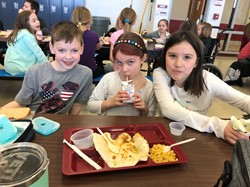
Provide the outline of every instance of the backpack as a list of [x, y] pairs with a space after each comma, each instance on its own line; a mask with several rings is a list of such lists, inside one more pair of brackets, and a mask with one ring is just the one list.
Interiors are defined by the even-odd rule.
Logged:
[[219, 178], [217, 182], [214, 186], [215, 187], [219, 187], [220, 182], [222, 181], [222, 187], [250, 187], [250, 142], [249, 140], [245, 140], [239, 139], [234, 146], [232, 158], [231, 162], [227, 160], [227, 161], [224, 162], [224, 171], [222, 175]]

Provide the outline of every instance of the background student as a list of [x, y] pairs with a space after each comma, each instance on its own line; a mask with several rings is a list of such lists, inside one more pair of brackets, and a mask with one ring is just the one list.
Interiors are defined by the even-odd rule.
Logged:
[[198, 33], [199, 37], [203, 43], [205, 48], [203, 49], [205, 49], [204, 54], [206, 63], [211, 63], [210, 58], [212, 52], [214, 47], [214, 45], [213, 41], [211, 37], [212, 30], [212, 26], [211, 24], [206, 22], [203, 22], [198, 25]]
[[195, 21], [191, 20], [187, 20], [183, 22], [180, 26], [180, 30], [184, 30], [194, 32], [197, 36], [198, 34], [198, 27]]
[[[25, 0], [23, 8], [18, 10], [19, 14], [20, 13], [25, 10], [30, 10], [34, 11], [35, 14], [38, 15], [38, 14], [40, 7], [38, 1], [34, 0]], [[38, 18], [38, 19], [40, 23], [40, 27], [43, 35], [46, 36], [50, 34], [50, 32], [45, 22], [41, 17], [37, 16]]]
[[142, 32], [142, 37], [147, 38], [153, 39], [158, 43], [165, 44], [166, 40], [166, 39], [170, 37], [169, 28], [168, 20], [164, 19], [160, 19], [162, 20], [159, 20], [158, 25], [158, 30], [156, 31], [154, 31], [150, 33], [148, 33], [145, 31]]
[[37, 113], [75, 114], [79, 114], [82, 109], [82, 104], [88, 100], [92, 90], [92, 73], [90, 69], [85, 66], [82, 66], [78, 64], [81, 55], [83, 51], [83, 46], [82, 33], [73, 23], [64, 21], [55, 24], [52, 30], [50, 49], [52, 54], [55, 54], [55, 60], [50, 63], [44, 63], [35, 65], [30, 68], [25, 75], [21, 89], [15, 98], [15, 100], [2, 107], [22, 107], [26, 106], [31, 108], [31, 110]]
[[216, 136], [224, 139], [233, 145], [238, 139], [244, 139], [249, 140], [249, 137], [233, 129], [230, 121], [221, 119], [215, 116], [208, 117], [206, 114], [208, 110], [211, 106], [214, 98], [218, 98], [225, 102], [242, 110], [250, 114], [250, 96], [244, 94], [236, 90], [229, 86], [216, 76], [213, 74], [203, 69], [203, 63], [204, 53], [203, 46], [197, 35], [189, 31], [180, 31], [171, 35], [164, 47], [163, 55], [159, 67], [154, 70], [153, 76], [155, 93], [160, 109], [162, 115], [172, 120], [180, 122], [187, 126], [202, 132], [215, 133]]
[[105, 73], [104, 68], [96, 63], [95, 58], [95, 52], [100, 49], [101, 45], [103, 45], [103, 42], [99, 40], [99, 38], [96, 32], [90, 30], [90, 26], [92, 23], [92, 17], [90, 12], [87, 8], [83, 7], [77, 7], [73, 10], [71, 21], [83, 32], [84, 50], [84, 51], [79, 62], [79, 64], [84, 65], [88, 67], [92, 70], [93, 74], [93, 78], [95, 78]]
[[47, 58], [41, 48], [39, 46], [35, 34], [36, 31], [40, 30], [40, 23], [35, 13], [31, 11], [23, 11], [17, 16], [13, 31], [10, 34], [7, 39], [7, 43], [8, 47], [5, 55], [4, 62], [4, 69], [9, 73], [14, 75], [19, 74], [25, 74], [28, 69], [32, 66], [39, 63], [48, 62]]
[[[132, 116], [155, 116], [155, 99], [153, 87], [153, 83], [149, 80], [145, 78], [141, 72], [141, 66], [144, 62], [147, 57], [147, 50], [144, 43], [143, 39], [138, 35], [134, 33], [130, 32], [126, 32], [118, 38], [117, 42], [115, 43], [113, 51], [114, 61], [117, 67], [117, 71], [115, 71], [105, 74], [104, 76], [95, 88], [88, 102], [88, 110], [91, 112], [103, 115], [109, 115]], [[122, 90], [122, 82], [126, 82], [128, 80], [132, 80], [134, 87], [134, 94], [132, 94], [132, 103], [127, 103], [126, 101], [130, 100], [130, 96], [127, 92]]]
[[[118, 22], [120, 23], [121, 27], [122, 28], [116, 31], [117, 32], [112, 33], [110, 39], [109, 38], [110, 46], [110, 61], [113, 62], [114, 62], [113, 53], [112, 53], [114, 45], [119, 36], [123, 34], [124, 33], [129, 32], [133, 32], [132, 27], [135, 23], [136, 19], [136, 15], [135, 11], [131, 8], [124, 8], [121, 12], [118, 18]], [[116, 69], [115, 66], [114, 69]]]

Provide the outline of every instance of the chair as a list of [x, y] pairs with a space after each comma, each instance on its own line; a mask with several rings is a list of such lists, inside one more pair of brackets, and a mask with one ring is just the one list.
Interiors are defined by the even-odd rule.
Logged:
[[205, 63], [203, 65], [203, 69], [204, 69], [214, 74], [221, 79], [223, 78], [222, 75], [221, 71], [217, 68], [214, 64], [215, 59], [218, 53], [218, 50], [220, 46], [220, 40], [216, 38], [212, 38], [211, 42], [211, 46], [210, 44], [207, 52], [207, 53], [204, 58], [205, 58]]

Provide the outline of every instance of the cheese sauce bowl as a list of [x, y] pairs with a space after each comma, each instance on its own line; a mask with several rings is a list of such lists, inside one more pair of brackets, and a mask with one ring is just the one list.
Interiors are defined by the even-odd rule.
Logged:
[[37, 144], [28, 142], [22, 142], [20, 143], [15, 143], [0, 147], [0, 186], [11, 187], [21, 186], [38, 187], [48, 187], [49, 185], [48, 169], [49, 161], [46, 150], [41, 146]]

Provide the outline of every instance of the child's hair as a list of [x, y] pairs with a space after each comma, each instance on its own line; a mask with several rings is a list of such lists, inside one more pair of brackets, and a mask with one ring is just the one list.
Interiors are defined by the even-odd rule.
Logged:
[[183, 22], [180, 27], [180, 30], [184, 30], [191, 31], [198, 35], [198, 28], [196, 22], [192, 20], [187, 20]]
[[169, 33], [169, 24], [168, 20], [164, 19], [160, 19], [162, 20], [159, 20], [158, 24], [157, 24], [159, 28], [159, 26], [160, 22], [164, 22], [166, 24], [167, 28], [166, 32], [167, 30]]
[[119, 20], [120, 20], [124, 27], [123, 28], [124, 32], [128, 32], [131, 31], [131, 28], [134, 23], [135, 23], [136, 19], [136, 15], [135, 11], [131, 8], [124, 8], [121, 12], [119, 16]]
[[140, 56], [138, 57], [143, 58], [144, 54], [147, 54], [147, 50], [145, 44], [143, 40], [139, 35], [132, 32], [128, 32], [123, 34], [117, 39], [117, 40], [114, 46], [113, 52], [113, 56], [116, 57], [118, 51], [119, 51], [123, 54], [128, 55]]
[[202, 25], [201, 32], [200, 38], [201, 37], [202, 38], [203, 37], [207, 38], [211, 36], [212, 30], [212, 25], [210, 23], [204, 22], [199, 24]]
[[87, 24], [91, 25], [92, 23], [92, 17], [90, 11], [86, 8], [82, 6], [79, 6], [75, 8], [73, 12], [71, 18], [71, 20], [79, 29], [83, 30], [82, 27], [82, 25], [89, 25]]
[[31, 9], [31, 10], [35, 10], [35, 13], [38, 14], [39, 10], [39, 3], [37, 1], [33, 0], [26, 0], [24, 1], [30, 3]]
[[[181, 30], [177, 32], [173, 34], [172, 34], [165, 44], [163, 52], [159, 63], [158, 66], [165, 70], [166, 70], [166, 55], [168, 50], [175, 45], [179, 44], [184, 41], [189, 43], [192, 46], [196, 53], [197, 57], [197, 64], [195, 68], [194, 68], [184, 84], [184, 90], [189, 92], [189, 94], [194, 95], [198, 97], [201, 95], [204, 90], [204, 86], [206, 87], [203, 77], [203, 71], [204, 53], [204, 49], [203, 44], [197, 35], [190, 31]], [[173, 86], [175, 82], [172, 78], [171, 81], [170, 86]]]
[[53, 26], [51, 36], [51, 43], [52, 45], [56, 42], [64, 40], [66, 44], [67, 43], [69, 42], [71, 43], [76, 37], [76, 40], [80, 42], [80, 43], [82, 47], [83, 43], [82, 33], [74, 23], [67, 21], [61, 21]]
[[8, 36], [7, 40], [9, 44], [13, 44], [13, 45], [15, 44], [15, 40], [17, 35], [19, 31], [23, 29], [27, 29], [30, 33], [34, 34], [34, 32], [31, 27], [29, 21], [29, 19], [31, 15], [33, 12], [29, 10], [26, 10], [17, 15], [16, 22], [15, 20], [14, 28], [10, 35]]
[[249, 39], [250, 37], [250, 21], [244, 28], [244, 33]]

